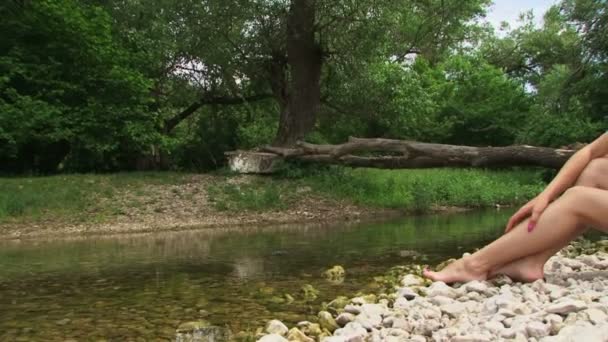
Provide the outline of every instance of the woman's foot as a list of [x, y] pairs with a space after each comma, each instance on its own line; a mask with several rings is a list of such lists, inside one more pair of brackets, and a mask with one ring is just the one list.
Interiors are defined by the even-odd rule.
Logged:
[[533, 256], [525, 257], [512, 262], [496, 270], [491, 272], [490, 277], [493, 277], [497, 275], [505, 275], [516, 281], [527, 282], [533, 282], [539, 279], [544, 279], [544, 262], [542, 262]]
[[467, 256], [452, 263], [439, 272], [435, 272], [427, 270], [424, 270], [423, 275], [428, 278], [434, 281], [441, 281], [446, 283], [465, 282], [476, 280], [486, 280], [488, 272], [474, 262], [471, 256]]

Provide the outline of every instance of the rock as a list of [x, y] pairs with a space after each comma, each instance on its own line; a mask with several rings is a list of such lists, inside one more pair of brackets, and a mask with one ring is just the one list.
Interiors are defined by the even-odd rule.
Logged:
[[334, 336], [340, 336], [344, 337], [346, 342], [363, 342], [367, 334], [367, 330], [360, 325], [359, 323], [355, 322], [348, 323], [344, 328], [337, 329], [334, 333]]
[[556, 314], [550, 314], [545, 317], [544, 321], [546, 321], [550, 328], [550, 334], [555, 335], [562, 329], [564, 325], [563, 322], [563, 318], [560, 316]]
[[340, 327], [338, 325], [336, 322], [333, 317], [329, 312], [325, 311], [322, 311], [318, 313], [319, 324], [322, 329], [326, 329], [331, 332], [333, 332]]
[[530, 315], [532, 312], [531, 308], [527, 305], [523, 303], [519, 303], [521, 304], [516, 305], [513, 311], [516, 315]]
[[505, 329], [504, 325], [501, 323], [497, 321], [490, 321], [483, 324], [484, 328], [490, 332], [495, 335], [497, 335]]
[[492, 282], [494, 284], [497, 286], [501, 286], [511, 284], [513, 284], [513, 280], [509, 277], [505, 275], [499, 275], [493, 279]]
[[283, 158], [273, 153], [268, 153], [248, 151], [233, 151], [224, 153], [227, 157], [230, 170], [234, 172], [241, 173], [268, 174], [274, 173]]
[[319, 324], [306, 321], [302, 321], [297, 324], [297, 326], [305, 335], [310, 336], [314, 336], [316, 337], [321, 335], [322, 334], [322, 330]]
[[337, 316], [336, 321], [337, 324], [342, 327], [351, 322], [354, 321], [356, 316], [350, 313], [344, 312]]
[[513, 340], [515, 342], [534, 342], [532, 341], [528, 341], [528, 340], [525, 334], [521, 333], [518, 332]]
[[544, 324], [540, 322], [531, 322], [526, 326], [526, 330], [528, 337], [541, 338], [549, 335], [550, 333], [550, 326]]
[[352, 314], [356, 315], [360, 314], [361, 310], [361, 307], [362, 306], [349, 304], [344, 307], [344, 311]]
[[[412, 328], [409, 322], [403, 315], [404, 314], [397, 314], [397, 315], [390, 317], [385, 318], [386, 322], [386, 324], [395, 329], [399, 329], [403, 330], [408, 331], [408, 332], [412, 330]], [[385, 324], [384, 320], [383, 322], [383, 326]]]
[[564, 327], [557, 336], [553, 336], [540, 340], [544, 342], [577, 342], [581, 341], [588, 342], [603, 342], [608, 341], [608, 324], [597, 326], [578, 324], [575, 325]]
[[476, 292], [481, 294], [485, 294], [488, 290], [488, 286], [484, 283], [480, 281], [476, 280], [468, 282], [464, 286], [466, 290], [467, 291]]
[[316, 300], [319, 294], [319, 291], [309, 284], [306, 284], [301, 287], [301, 291], [303, 295], [303, 299], [308, 302]]
[[288, 341], [305, 342], [315, 342], [315, 340], [314, 339], [307, 336], [301, 331], [297, 328], [292, 328], [288, 333], [287, 337]]
[[269, 334], [271, 335], [266, 335], [259, 339], [258, 342], [288, 342], [288, 340], [282, 336], [277, 334]]
[[408, 300], [411, 300], [418, 296], [418, 294], [408, 287], [404, 287], [399, 290], [398, 295], [399, 297], [403, 297]]
[[597, 325], [608, 322], [608, 315], [602, 311], [598, 309], [597, 309], [592, 308], [585, 311], [589, 319], [589, 321], [595, 325]]
[[462, 313], [466, 312], [466, 308], [467, 308], [465, 304], [460, 302], [454, 302], [456, 303], [448, 304], [444, 305], [440, 307], [441, 311], [442, 312], [453, 318], [455, 318], [462, 314]]
[[386, 311], [386, 307], [380, 304], [364, 304], [361, 308], [361, 313], [355, 318], [355, 322], [359, 323], [363, 327], [368, 331], [370, 331], [375, 328], [380, 328], [382, 324], [382, 316]]
[[178, 332], [176, 333], [187, 333], [202, 329], [203, 328], [208, 327], [210, 326], [209, 322], [200, 320], [202, 321], [198, 321], [188, 322], [180, 324], [176, 331]]
[[393, 329], [387, 329], [386, 337], [398, 337], [402, 339], [404, 339], [408, 338], [410, 334], [405, 330], [401, 329], [391, 328]]
[[516, 315], [513, 311], [505, 308], [500, 308], [502, 309], [499, 309], [497, 314], [506, 317], [506, 318], [513, 317]]
[[504, 328], [499, 334], [500, 337], [507, 339], [514, 339], [516, 336], [516, 332], [514, 329], [510, 328]]
[[488, 342], [492, 341], [491, 337], [487, 336], [488, 335], [476, 334], [467, 334], [469, 335], [456, 336], [451, 339], [451, 342]]
[[409, 342], [425, 342], [427, 341], [425, 337], [420, 335], [411, 335], [408, 341]]
[[455, 301], [452, 299], [447, 297], [441, 296], [434, 296], [436, 297], [428, 298], [428, 299], [430, 303], [437, 306], [441, 306], [454, 303]]
[[583, 263], [575, 259], [563, 258], [561, 261], [563, 265], [564, 265], [572, 269], [573, 270], [580, 270], [584, 265]]
[[286, 305], [287, 304], [290, 304], [294, 302], [294, 297], [289, 294], [285, 294], [284, 296]]
[[371, 304], [376, 303], [377, 299], [377, 297], [373, 294], [368, 294], [368, 295], [357, 297], [351, 299], [351, 303], [356, 305]]
[[415, 328], [413, 330], [414, 333], [425, 336], [432, 336], [433, 333], [441, 328], [441, 325], [438, 320], [431, 319], [427, 319], [422, 321], [421, 321], [419, 325]]
[[328, 307], [333, 309], [336, 310], [344, 309], [347, 304], [349, 304], [350, 300], [346, 297], [342, 296], [340, 296], [332, 300], [328, 305]]
[[580, 258], [580, 261], [585, 264], [596, 269], [603, 270], [608, 268], [608, 259], [601, 260], [595, 255], [585, 255]]
[[329, 281], [333, 283], [340, 283], [344, 281], [345, 275], [345, 271], [343, 267], [339, 265], [336, 265], [329, 269], [324, 272], [323, 271], [323, 276]]
[[563, 314], [567, 314], [573, 312], [577, 312], [583, 310], [587, 308], [587, 304], [583, 302], [578, 300], [573, 300], [567, 299], [561, 302], [555, 303], [547, 307], [546, 310], [549, 313]]
[[[335, 321], [341, 328], [336, 329], [332, 337], [327, 336], [329, 331], [316, 337], [318, 341], [338, 342], [463, 341], [496, 341], [503, 340], [527, 342], [576, 341], [608, 341], [608, 336], [603, 336], [604, 330], [608, 331], [608, 280], [596, 271], [601, 267], [608, 268], [601, 263], [608, 262], [608, 253], [579, 257], [574, 261], [566, 261], [561, 251], [557, 256], [552, 258], [545, 267], [547, 281], [538, 280], [530, 284], [514, 283], [507, 281], [473, 281], [452, 287], [440, 282], [432, 282], [429, 287], [423, 287], [424, 280], [411, 273], [402, 278], [403, 287], [395, 289], [393, 293], [380, 295], [380, 301], [374, 296], [363, 296], [352, 299], [350, 304], [343, 298], [342, 303], [334, 302], [327, 306], [334, 312], [340, 313]], [[376, 282], [391, 286], [391, 282], [383, 279]], [[299, 328], [306, 338], [315, 338]], [[327, 318], [333, 318], [328, 311]]]
[[231, 333], [227, 328], [214, 326], [205, 321], [194, 321], [181, 324], [176, 331], [175, 341], [178, 342], [201, 341], [226, 341], [231, 339]]
[[280, 321], [278, 320], [272, 320], [267, 323], [265, 330], [268, 334], [277, 334], [283, 336], [285, 336], [289, 330], [287, 326]]
[[412, 306], [412, 302], [409, 301], [403, 297], [398, 297], [395, 301], [393, 305], [394, 308], [404, 310]]
[[451, 287], [447, 285], [443, 282], [434, 282], [427, 290], [427, 297], [431, 298], [433, 297], [440, 296], [447, 297], [453, 299], [457, 298], [458, 296], [457, 292]]
[[321, 339], [321, 342], [347, 342], [347, 340], [345, 337], [341, 336], [328, 336], [330, 337], [325, 337]]
[[403, 278], [401, 282], [402, 285], [406, 287], [417, 286], [423, 286], [424, 284], [424, 280], [422, 277], [411, 274], [406, 274]]

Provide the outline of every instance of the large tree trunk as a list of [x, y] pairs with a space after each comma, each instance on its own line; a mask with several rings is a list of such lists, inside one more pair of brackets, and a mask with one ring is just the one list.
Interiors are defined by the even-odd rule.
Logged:
[[[451, 167], [488, 167], [492, 168], [518, 166], [537, 166], [555, 169], [559, 169], [575, 151], [571, 150], [529, 146], [479, 147], [424, 143], [411, 141], [384, 139], [367, 139], [351, 138], [347, 143], [339, 145], [316, 145], [305, 143], [300, 143], [294, 148], [273, 147], [269, 146], [262, 148], [263, 151], [274, 153], [282, 158], [327, 164], [336, 164], [357, 167], [364, 167], [396, 169]], [[390, 155], [380, 156], [370, 156], [370, 152], [382, 152]], [[361, 156], [356, 153], [363, 153], [367, 155]]]
[[292, 0], [288, 17], [287, 48], [288, 60], [291, 78], [288, 105], [281, 112], [277, 134], [274, 145], [279, 146], [292, 146], [314, 128], [316, 116], [320, 101], [320, 81], [322, 62], [322, 55], [321, 50], [315, 39], [315, 0]]

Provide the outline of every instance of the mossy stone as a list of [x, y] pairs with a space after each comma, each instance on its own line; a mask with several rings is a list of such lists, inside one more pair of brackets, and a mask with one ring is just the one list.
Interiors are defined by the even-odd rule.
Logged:
[[209, 322], [202, 320], [198, 321], [196, 321], [188, 322], [180, 324], [178, 328], [177, 329], [177, 333], [190, 333], [194, 331], [202, 329], [210, 326]]
[[325, 311], [321, 311], [318, 315], [319, 323], [320, 327], [329, 331], [332, 332], [338, 329], [339, 327], [332, 315], [329, 312]]

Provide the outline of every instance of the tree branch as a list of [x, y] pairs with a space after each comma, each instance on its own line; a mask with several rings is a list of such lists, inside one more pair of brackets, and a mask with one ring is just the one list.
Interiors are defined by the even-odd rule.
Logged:
[[170, 132], [181, 122], [197, 111], [197, 110], [206, 105], [236, 105], [265, 100], [274, 96], [271, 94], [262, 94], [246, 97], [216, 97], [202, 98], [192, 104], [181, 112], [165, 121], [165, 131]]

